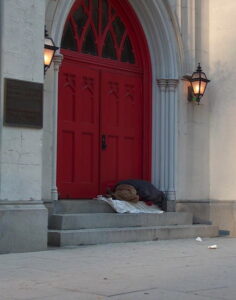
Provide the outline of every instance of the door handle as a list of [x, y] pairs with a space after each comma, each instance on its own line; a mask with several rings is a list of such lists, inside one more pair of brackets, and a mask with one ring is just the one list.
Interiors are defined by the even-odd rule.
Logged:
[[102, 150], [105, 150], [107, 148], [106, 139], [106, 135], [102, 135], [102, 139], [101, 146]]

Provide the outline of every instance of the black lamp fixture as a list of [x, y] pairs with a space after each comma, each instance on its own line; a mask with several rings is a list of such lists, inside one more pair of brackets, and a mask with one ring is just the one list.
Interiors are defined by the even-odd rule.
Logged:
[[50, 66], [56, 50], [60, 48], [56, 47], [54, 42], [52, 38], [50, 37], [49, 36], [46, 29], [46, 25], [45, 28], [45, 35], [44, 52], [44, 74], [45, 74], [47, 70]]
[[187, 76], [189, 75], [184, 76], [183, 79], [187, 79], [191, 84], [188, 89], [188, 101], [196, 101], [198, 105], [199, 103], [200, 105], [200, 101], [204, 94], [208, 83], [210, 82], [207, 77], [205, 73], [202, 70], [200, 63], [199, 63], [196, 71], [194, 72], [193, 72], [192, 76]]

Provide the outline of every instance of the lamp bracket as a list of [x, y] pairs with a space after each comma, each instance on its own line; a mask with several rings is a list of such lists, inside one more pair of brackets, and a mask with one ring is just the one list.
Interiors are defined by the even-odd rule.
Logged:
[[196, 97], [193, 92], [193, 90], [191, 86], [188, 86], [188, 98], [187, 96], [188, 101], [194, 103], [198, 105], [200, 104], [200, 100], [201, 98]]
[[183, 76], [182, 79], [182, 80], [186, 81], [190, 81], [192, 77], [190, 74], [187, 74]]

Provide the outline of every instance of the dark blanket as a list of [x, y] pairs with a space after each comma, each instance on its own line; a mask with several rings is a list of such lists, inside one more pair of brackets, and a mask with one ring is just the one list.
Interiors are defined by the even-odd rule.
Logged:
[[142, 201], [146, 202], [150, 201], [159, 206], [162, 210], [166, 211], [167, 209], [167, 200], [165, 194], [161, 191], [157, 189], [154, 185], [149, 182], [144, 180], [133, 179], [129, 179], [127, 180], [123, 180], [117, 183], [116, 186], [120, 184], [128, 184], [133, 186], [137, 191], [137, 193]]

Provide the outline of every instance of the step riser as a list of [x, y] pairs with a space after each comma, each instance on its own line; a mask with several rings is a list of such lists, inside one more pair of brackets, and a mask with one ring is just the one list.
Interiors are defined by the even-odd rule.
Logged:
[[170, 225], [177, 225], [192, 224], [192, 215], [188, 213], [173, 213], [169, 212], [171, 213], [155, 214], [92, 214], [66, 215], [55, 215], [50, 218], [49, 227], [51, 229], [57, 229], [66, 230], [75, 229], [104, 228], [110, 228], [133, 227], [163, 226]]
[[115, 211], [105, 202], [100, 200], [96, 200], [90, 199], [92, 200], [65, 200], [55, 201], [54, 204], [54, 213], [66, 213], [70, 214], [83, 213], [114, 213]]
[[218, 227], [214, 226], [198, 226], [188, 226], [168, 228], [169, 227], [157, 228], [145, 228], [139, 229], [132, 228], [117, 230], [89, 230], [81, 232], [72, 231], [50, 232], [49, 230], [49, 245], [56, 246], [67, 246], [86, 245], [99, 244], [112, 243], [135, 242], [148, 241], [170, 239], [194, 238], [198, 236], [205, 237], [214, 237], [218, 236]]

